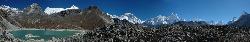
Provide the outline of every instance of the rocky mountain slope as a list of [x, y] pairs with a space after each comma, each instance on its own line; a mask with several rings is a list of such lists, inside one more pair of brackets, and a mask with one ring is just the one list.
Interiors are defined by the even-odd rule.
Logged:
[[20, 25], [20, 27], [29, 28], [64, 28], [77, 29], [75, 28], [80, 29], [92, 29], [100, 27], [104, 27], [115, 23], [113, 21], [108, 15], [104, 14], [104, 12], [103, 12], [96, 6], [89, 6], [89, 7], [82, 10], [80, 9], [69, 9], [56, 13], [50, 14], [52, 15], [47, 15], [46, 13], [42, 11], [41, 6], [40, 8], [39, 4], [33, 3], [33, 4], [23, 10], [23, 12], [21, 12], [15, 16], [8, 17], [11, 15], [5, 15], [10, 13], [6, 13], [5, 10], [0, 10], [1, 11], [0, 13], [3, 13], [3, 16], [6, 16], [7, 20], [10, 21], [15, 21], [10, 23], [14, 23]]
[[250, 22], [248, 21], [250, 21], [249, 17], [250, 19], [250, 14], [246, 12], [244, 12], [239, 18], [238, 20], [234, 21], [230, 24], [229, 25], [235, 26], [239, 26], [250, 27]]

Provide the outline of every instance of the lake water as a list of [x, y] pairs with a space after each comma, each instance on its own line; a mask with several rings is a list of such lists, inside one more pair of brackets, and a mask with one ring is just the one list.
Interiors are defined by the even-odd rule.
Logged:
[[63, 30], [57, 31], [59, 30], [46, 30], [43, 29], [39, 30], [20, 30], [12, 31], [9, 33], [13, 34], [14, 37], [17, 38], [24, 40], [33, 39], [38, 40], [42, 39], [46, 40], [50, 40], [52, 37], [59, 38], [63, 38], [71, 36], [77, 34], [75, 33], [79, 33], [79, 31], [75, 31]]

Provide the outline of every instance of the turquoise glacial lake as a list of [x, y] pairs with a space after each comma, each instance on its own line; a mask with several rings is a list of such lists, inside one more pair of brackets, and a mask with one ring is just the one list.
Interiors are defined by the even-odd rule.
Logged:
[[24, 40], [32, 39], [39, 40], [41, 39], [48, 40], [52, 39], [52, 37], [57, 38], [63, 38], [75, 35], [77, 33], [79, 33], [79, 31], [75, 31], [61, 30], [60, 31], [54, 30], [44, 30], [40, 29], [42, 30], [20, 30], [12, 31], [9, 33], [13, 34], [14, 37], [17, 38]]

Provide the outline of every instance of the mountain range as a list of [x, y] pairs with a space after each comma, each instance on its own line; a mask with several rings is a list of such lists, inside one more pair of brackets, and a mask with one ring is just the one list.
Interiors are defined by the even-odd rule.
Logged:
[[[6, 7], [1, 8], [2, 11], [0, 12], [2, 16], [8, 20], [9, 21], [15, 21], [10, 23], [14, 24], [12, 25], [17, 25], [17, 24], [21, 25], [18, 27], [31, 28], [72, 28], [87, 29], [91, 29], [99, 27], [103, 27], [107, 26], [111, 24], [113, 24], [113, 20], [106, 15], [96, 6], [90, 6], [87, 8], [83, 10], [77, 9], [69, 9], [69, 8], [66, 10], [55, 13], [53, 13], [49, 15], [44, 12], [39, 5], [40, 4], [33, 3], [33, 4], [21, 11], [24, 11], [12, 16], [8, 14], [12, 14], [7, 12], [10, 10], [4, 10], [2, 10], [6, 8]], [[11, 9], [10, 11], [12, 11]], [[7, 8], [8, 9], [8, 6]]]
[[[33, 4], [23, 10], [18, 10], [18, 8], [8, 7], [10, 6], [2, 5], [0, 7], [0, 12], [1, 16], [11, 23], [11, 24], [15, 25], [19, 27], [32, 28], [74, 28], [87, 29], [91, 29], [96, 28], [105, 27], [109, 25], [115, 24], [119, 24], [120, 23], [116, 21], [118, 20], [127, 21], [126, 23], [137, 24], [147, 26], [159, 26], [165, 24], [173, 24], [192, 25], [211, 25], [212, 23], [210, 23], [206, 21], [194, 21], [196, 20], [186, 21], [186, 20], [179, 17], [176, 13], [172, 13], [170, 16], [166, 16], [160, 15], [149, 19], [144, 21], [138, 18], [132, 13], [124, 13], [124, 14], [119, 16], [110, 14], [102, 11], [96, 6], [89, 6], [89, 7], [84, 9], [80, 9], [76, 6], [73, 5], [69, 8], [54, 8], [48, 7], [43, 11], [39, 5], [40, 4], [33, 3]], [[244, 13], [237, 21], [235, 21], [231, 24], [230, 25], [249, 26], [249, 20], [250, 16], [248, 13]], [[217, 23], [218, 25], [219, 23], [219, 22]], [[221, 23], [220, 23], [221, 25], [223, 24]]]

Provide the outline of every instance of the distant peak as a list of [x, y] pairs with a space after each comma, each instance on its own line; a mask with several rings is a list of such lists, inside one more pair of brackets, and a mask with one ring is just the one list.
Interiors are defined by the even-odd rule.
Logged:
[[177, 16], [178, 14], [174, 12], [173, 11], [171, 15], [173, 16]]
[[176, 13], [173, 13], [169, 16], [167, 16], [159, 15], [155, 17], [145, 21], [144, 24], [149, 25], [157, 25], [166, 24], [170, 24], [180, 21], [182, 21], [178, 16]]
[[123, 13], [125, 14], [120, 16], [112, 15], [111, 15], [107, 13], [107, 15], [108, 15], [112, 18], [118, 18], [120, 20], [127, 20], [132, 23], [134, 24], [138, 23], [139, 24], [143, 23], [144, 21], [141, 20], [135, 16], [131, 13]]
[[65, 8], [68, 9], [80, 9], [74, 5], [73, 5], [69, 8]]
[[44, 11], [45, 13], [49, 15], [55, 13], [56, 13], [67, 10], [74, 9], [79, 9], [77, 6], [73, 5], [69, 8], [64, 9], [66, 8], [53, 8], [47, 7]]
[[32, 8], [39, 6], [39, 4], [35, 3], [33, 3], [29, 6]]
[[10, 8], [10, 7], [5, 5], [1, 5], [0, 8], [1, 9], [2, 9], [6, 10]]
[[177, 13], [174, 12], [170, 15], [173, 16], [179, 19], [179, 17]]
[[20, 12], [24, 12], [22, 11], [17, 9], [19, 8], [14, 8], [9, 6], [3, 5], [2, 6], [1, 4], [0, 9], [8, 11], [12, 11], [16, 14]]

